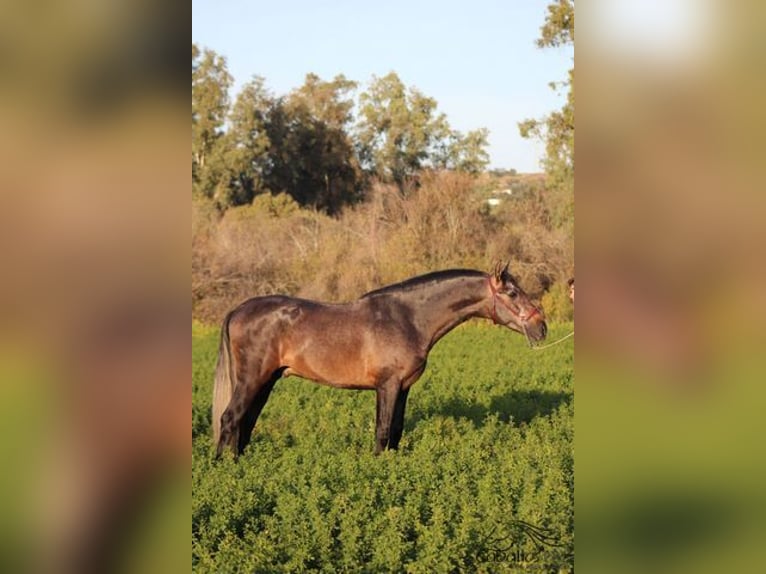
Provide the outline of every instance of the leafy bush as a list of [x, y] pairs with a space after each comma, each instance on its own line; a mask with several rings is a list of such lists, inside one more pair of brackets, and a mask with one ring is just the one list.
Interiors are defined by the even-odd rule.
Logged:
[[273, 195], [270, 193], [266, 193], [256, 196], [251, 205], [251, 210], [257, 212], [264, 212], [273, 217], [286, 217], [297, 213], [301, 206], [288, 194], [283, 192]]
[[569, 298], [569, 289], [565, 282], [557, 282], [542, 298], [542, 306], [546, 316], [549, 320], [558, 321], [571, 321], [573, 318], [573, 306]]

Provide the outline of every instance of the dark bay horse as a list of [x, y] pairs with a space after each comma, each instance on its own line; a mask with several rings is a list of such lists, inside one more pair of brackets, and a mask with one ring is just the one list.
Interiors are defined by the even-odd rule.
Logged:
[[213, 396], [212, 421], [218, 457], [228, 445], [238, 456], [249, 442], [255, 424], [275, 384], [280, 377], [294, 375], [339, 388], [375, 390], [377, 395], [375, 454], [386, 448], [396, 449], [400, 441], [408, 392], [424, 371], [428, 354], [436, 342], [459, 324], [473, 317], [485, 318], [525, 335], [531, 343], [545, 339], [547, 327], [541, 310], [532, 303], [509, 272], [507, 265], [499, 266], [490, 274], [474, 270], [449, 270], [430, 273], [373, 291], [350, 303], [328, 304], [284, 296], [266, 296], [249, 299], [227, 314], [223, 322]]

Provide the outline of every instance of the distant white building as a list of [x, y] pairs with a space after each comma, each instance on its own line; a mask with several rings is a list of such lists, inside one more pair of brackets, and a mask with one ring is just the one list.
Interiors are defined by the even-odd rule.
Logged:
[[513, 190], [510, 188], [506, 188], [504, 189], [499, 189], [492, 192], [489, 198], [485, 200], [486, 204], [492, 207], [495, 207], [501, 204], [508, 197], [513, 196]]

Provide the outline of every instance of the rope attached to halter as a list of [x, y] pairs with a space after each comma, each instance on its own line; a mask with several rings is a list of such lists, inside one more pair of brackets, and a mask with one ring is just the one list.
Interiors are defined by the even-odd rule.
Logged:
[[558, 344], [565, 340], [574, 335], [574, 331], [572, 331], [572, 332], [557, 340], [548, 344], [541, 346], [536, 346], [530, 347], [534, 350], [542, 350]]

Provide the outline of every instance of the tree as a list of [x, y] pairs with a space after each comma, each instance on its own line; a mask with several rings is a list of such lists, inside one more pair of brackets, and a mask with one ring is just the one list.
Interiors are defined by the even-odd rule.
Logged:
[[[546, 146], [546, 154], [543, 161], [549, 189], [553, 195], [552, 210], [556, 224], [561, 227], [567, 227], [571, 234], [574, 211], [574, 68], [571, 68], [566, 81], [551, 84], [553, 90], [563, 86], [568, 87], [567, 100], [562, 108], [539, 120], [529, 119], [519, 124], [520, 133], [524, 138], [534, 137], [544, 141]], [[541, 35], [537, 42], [538, 47], [545, 48], [574, 45], [574, 0], [554, 0], [547, 8], [546, 20], [541, 29]]]
[[489, 131], [485, 127], [468, 132], [464, 135], [458, 131], [451, 131], [449, 137], [438, 143], [432, 157], [434, 167], [474, 174], [484, 171], [489, 162], [489, 156], [487, 151]]
[[223, 161], [226, 154], [222, 148], [225, 123], [229, 107], [228, 91], [232, 83], [232, 78], [226, 69], [226, 59], [207, 49], [201, 50], [192, 43], [192, 171], [193, 191], [212, 198], [219, 189], [228, 185], [226, 181], [226, 168]]
[[351, 122], [354, 103], [352, 95], [357, 86], [356, 82], [347, 79], [342, 74], [335, 77], [332, 81], [326, 82], [313, 73], [308, 73], [303, 85], [291, 94], [291, 101], [305, 106], [313, 117], [323, 122], [329, 127], [337, 129], [346, 129]]
[[360, 95], [360, 120], [357, 127], [357, 142], [360, 161], [367, 171], [384, 181], [394, 182], [402, 188], [407, 180], [423, 168], [428, 167], [474, 173], [482, 172], [490, 161], [486, 148], [489, 131], [483, 128], [463, 134], [451, 129], [445, 114], [437, 112], [437, 103], [414, 88], [407, 89], [393, 71], [383, 78], [374, 78], [367, 92]]
[[357, 128], [358, 149], [361, 163], [367, 171], [385, 181], [392, 181], [402, 188], [407, 180], [424, 166], [451, 133], [445, 115], [436, 111], [437, 102], [413, 88], [407, 89], [395, 73], [391, 73], [381, 78], [373, 78], [368, 90], [360, 95], [360, 118]]
[[556, 0], [547, 6], [547, 14], [545, 22], [541, 28], [541, 37], [537, 40], [537, 44], [540, 48], [570, 45], [574, 44], [574, 25], [575, 19], [574, 0]]
[[251, 203], [255, 196], [268, 190], [265, 180], [269, 164], [269, 152], [271, 145], [268, 134], [269, 113], [274, 104], [274, 98], [265, 87], [265, 80], [261, 77], [255, 77], [252, 81], [246, 84], [239, 93], [229, 115], [229, 128], [226, 134], [224, 148], [227, 154], [227, 164], [230, 175], [228, 194], [225, 205], [238, 205]]
[[273, 192], [286, 192], [302, 205], [311, 206], [335, 215], [343, 206], [360, 199], [361, 180], [360, 171], [353, 144], [348, 134], [348, 126], [352, 118], [353, 100], [350, 95], [357, 85], [341, 75], [326, 83], [315, 75], [309, 73], [303, 86], [285, 97], [273, 102], [268, 116], [267, 127], [270, 146], [266, 183]]

